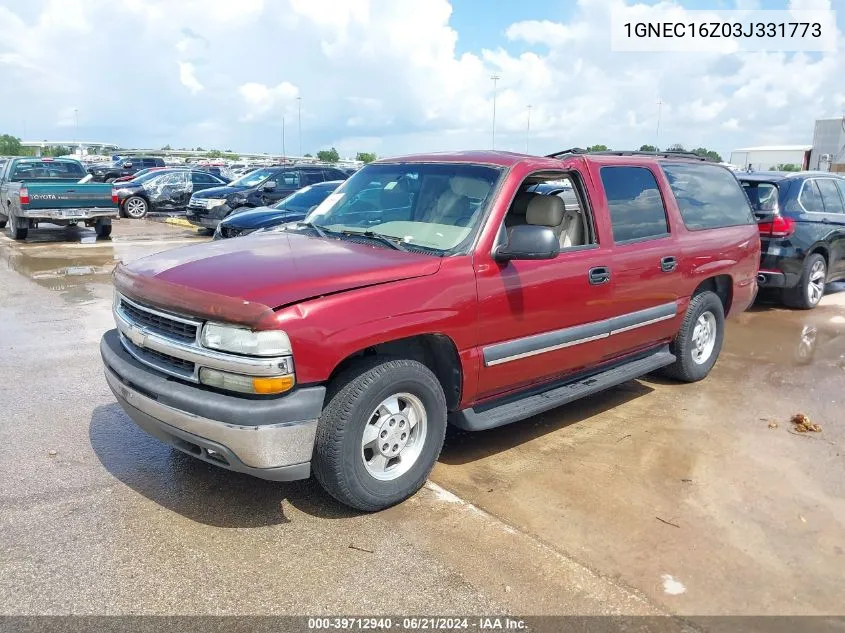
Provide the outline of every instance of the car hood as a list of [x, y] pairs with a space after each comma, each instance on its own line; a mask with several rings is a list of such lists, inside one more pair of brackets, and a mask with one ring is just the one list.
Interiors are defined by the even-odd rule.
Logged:
[[171, 250], [119, 265], [115, 272], [115, 285], [121, 291], [139, 300], [162, 308], [206, 318], [246, 324], [255, 327], [268, 327], [266, 319], [270, 310], [312, 298], [379, 284], [435, 274], [442, 263], [440, 257], [391, 250], [383, 247], [285, 232], [264, 234], [235, 239], [223, 240]]
[[250, 190], [250, 187], [234, 186], [225, 185], [227, 186], [219, 186], [206, 189], [197, 192], [193, 194], [193, 197], [198, 199], [209, 198], [225, 198], [232, 194]]
[[222, 222], [226, 225], [240, 229], [256, 229], [274, 225], [280, 222], [284, 222], [288, 218], [292, 218], [292, 221], [303, 218], [305, 214], [305, 210], [289, 209], [278, 209], [270, 207], [258, 207], [250, 210], [236, 213], [229, 216]]

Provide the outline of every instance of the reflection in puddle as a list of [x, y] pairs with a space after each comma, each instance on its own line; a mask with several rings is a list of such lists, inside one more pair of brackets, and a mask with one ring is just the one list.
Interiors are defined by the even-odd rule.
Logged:
[[821, 306], [809, 312], [782, 309], [756, 310], [729, 321], [725, 338], [725, 352], [741, 356], [748, 360], [786, 367], [798, 367], [818, 364], [845, 367], [845, 312], [838, 306]]
[[150, 254], [186, 245], [184, 240], [122, 243], [118, 241], [91, 241], [96, 243], [88, 244], [83, 237], [81, 244], [58, 243], [54, 244], [40, 242], [21, 244], [0, 243], [0, 254], [7, 267], [31, 279], [40, 286], [59, 293], [68, 302], [78, 304], [95, 300], [105, 295], [102, 289], [97, 290], [98, 286], [108, 286], [111, 282], [111, 275], [117, 263], [123, 261], [131, 261]]

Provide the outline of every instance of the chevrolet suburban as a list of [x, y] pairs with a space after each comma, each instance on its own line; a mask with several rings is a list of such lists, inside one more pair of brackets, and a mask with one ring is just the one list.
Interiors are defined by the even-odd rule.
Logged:
[[506, 152], [480, 151], [407, 156], [374, 162], [354, 174], [303, 220], [280, 231], [182, 248], [119, 265], [114, 272], [116, 326], [100, 341], [106, 380], [127, 415], [150, 434], [208, 463], [273, 481], [315, 477], [333, 497], [355, 508], [371, 512], [401, 502], [421, 488], [440, 453], [447, 424], [477, 432], [512, 423], [655, 371], [687, 383], [705, 379], [720, 354], [727, 316], [743, 312], [756, 297], [760, 239], [750, 204], [733, 174], [715, 163], [669, 155], [591, 154], [569, 151], [543, 158]]

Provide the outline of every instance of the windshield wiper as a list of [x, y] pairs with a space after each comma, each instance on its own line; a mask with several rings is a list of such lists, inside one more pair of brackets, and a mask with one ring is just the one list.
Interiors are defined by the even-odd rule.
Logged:
[[367, 230], [368, 231], [358, 231], [342, 230], [338, 232], [345, 235], [360, 237], [365, 237], [379, 242], [400, 251], [407, 252], [407, 249], [401, 244], [401, 239]]
[[311, 222], [305, 221], [301, 221], [296, 224], [299, 226], [303, 226], [311, 229], [315, 231], [319, 236], [323, 238], [327, 238], [328, 236], [325, 230], [321, 227]]

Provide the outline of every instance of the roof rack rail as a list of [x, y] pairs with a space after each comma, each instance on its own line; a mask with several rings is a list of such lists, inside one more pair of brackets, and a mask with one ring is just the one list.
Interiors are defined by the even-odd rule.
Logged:
[[552, 159], [568, 155], [596, 155], [619, 156], [645, 156], [665, 158], [684, 158], [702, 161], [703, 162], [714, 162], [712, 159], [698, 155], [692, 152], [686, 151], [653, 151], [621, 150], [589, 151], [579, 148], [572, 148], [544, 156]]

